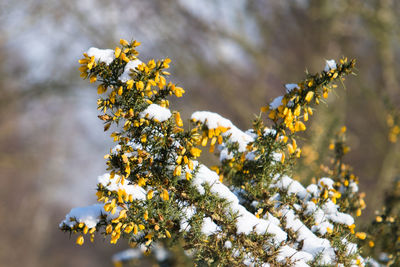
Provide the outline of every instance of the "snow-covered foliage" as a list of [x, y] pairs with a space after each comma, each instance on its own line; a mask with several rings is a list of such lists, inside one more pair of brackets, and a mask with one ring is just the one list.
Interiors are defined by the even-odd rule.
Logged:
[[[302, 82], [285, 86], [287, 92], [262, 109], [272, 122], [270, 127], [266, 127], [261, 116], [254, 120], [252, 129], [243, 132], [229, 120], [215, 113], [204, 111], [193, 112], [191, 130], [185, 130], [179, 112], [170, 110], [167, 96], [172, 95], [179, 97], [184, 93], [183, 89], [166, 80], [170, 59], [142, 63], [135, 48], [140, 43], [121, 40], [121, 46], [114, 50], [91, 48], [80, 62], [82, 77], [89, 78], [91, 82], [102, 81], [98, 86], [98, 109], [104, 113], [100, 117], [104, 122], [107, 131], [114, 122], [119, 128], [110, 135], [118, 145], [106, 155], [108, 172], [98, 178], [97, 195], [100, 204], [72, 209], [60, 225], [63, 230], [81, 233], [76, 242], [83, 245], [84, 235], [89, 234], [92, 238], [97, 230], [111, 237], [111, 243], [115, 243], [123, 236], [147, 252], [160, 240], [181, 239], [194, 261], [224, 265], [271, 266], [313, 266], [322, 265], [343, 266], [360, 265], [364, 262], [355, 243], [356, 237], [351, 209], [342, 203], [342, 196], [349, 198], [357, 196], [358, 188], [356, 183], [344, 186], [333, 178], [324, 177], [306, 187], [288, 175], [291, 165], [302, 152], [295, 139], [297, 133], [306, 130], [305, 123], [312, 114], [311, 104], [316, 103], [331, 90], [330, 83], [351, 72], [354, 62], [343, 59], [340, 64], [329, 59], [323, 72], [309, 76]], [[199, 162], [201, 148], [209, 145], [211, 151], [219, 154], [220, 166], [209, 168]], [[129, 250], [114, 257], [116, 261], [139, 257], [138, 250]]]

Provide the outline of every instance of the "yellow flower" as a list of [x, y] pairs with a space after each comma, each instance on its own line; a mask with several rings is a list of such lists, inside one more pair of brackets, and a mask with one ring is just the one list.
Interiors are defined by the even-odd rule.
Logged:
[[183, 122], [182, 120], [179, 112], [176, 112], [175, 115], [175, 121], [178, 127], [182, 127], [183, 126]]
[[152, 199], [154, 195], [154, 191], [153, 190], [149, 190], [147, 194], [147, 198], [148, 200]]
[[201, 150], [197, 148], [193, 147], [190, 149], [190, 154], [191, 152], [192, 156], [196, 158], [200, 156], [201, 152]]
[[132, 44], [133, 47], [136, 47], [141, 45], [141, 43], [135, 40]]
[[163, 61], [163, 68], [169, 68], [169, 64], [171, 61], [171, 59], [167, 58]]
[[126, 163], [128, 163], [128, 158], [124, 153], [121, 157], [123, 162]]
[[186, 91], [182, 88], [180, 87], [176, 87], [173, 89], [173, 93], [178, 97], [182, 97], [185, 92]]
[[357, 217], [361, 216], [362, 212], [360, 208], [358, 210], [357, 208], [356, 215]]
[[309, 91], [306, 95], [305, 100], [308, 102], [310, 102], [312, 99], [314, 95], [314, 92], [313, 91]]
[[76, 244], [81, 245], [83, 245], [84, 241], [84, 239], [83, 235], [82, 235], [78, 236], [78, 238], [76, 240]]
[[121, 49], [118, 47], [115, 48], [115, 52], [114, 55], [115, 53], [115, 58], [119, 58], [119, 57], [121, 54]]
[[328, 198], [329, 194], [328, 190], [325, 189], [323, 194], [323, 198], [326, 199]]
[[354, 233], [355, 224], [350, 225], [348, 226], [350, 230], [350, 231], [353, 235]]
[[192, 160], [188, 160], [188, 163], [187, 164], [189, 169], [192, 170], [193, 170], [194, 166], [193, 161]]
[[124, 40], [125, 39], [120, 39], [120, 44], [124, 46], [128, 46], [129, 45], [128, 41]]
[[125, 53], [121, 53], [120, 58], [121, 56], [121, 59], [127, 63], [130, 61], [128, 57], [127, 57]]
[[365, 232], [357, 232], [355, 235], [356, 237], [362, 240], [364, 240], [366, 237], [367, 236]]
[[110, 234], [112, 231], [112, 226], [110, 223], [108, 226], [107, 224], [106, 230], [106, 234]]
[[301, 107], [300, 105], [297, 105], [293, 113], [294, 116], [299, 116], [300, 115]]
[[142, 90], [144, 87], [144, 83], [142, 81], [138, 81], [138, 83], [137, 81], [135, 85], [137, 90]]
[[306, 126], [301, 121], [297, 121], [295, 124], [295, 131], [302, 131], [306, 130]]
[[292, 154], [295, 152], [295, 149], [294, 149], [292, 144], [288, 144], [287, 147], [288, 147], [288, 151], [291, 155]]
[[176, 167], [173, 173], [174, 176], [180, 176], [182, 171], [182, 167], [183, 166], [180, 165], [176, 166]]
[[171, 238], [171, 235], [169, 231], [167, 230], [165, 230], [165, 233], [168, 238]]
[[123, 88], [121, 85], [118, 90], [118, 95], [120, 95], [121, 96], [123, 92]]
[[155, 68], [156, 66], [154, 59], [151, 59], [147, 64], [148, 68], [151, 69]]
[[129, 80], [125, 83], [127, 84], [127, 89], [132, 89], [133, 87], [134, 81], [133, 80]]
[[169, 194], [167, 190], [165, 189], [163, 189], [162, 193], [160, 195], [161, 198], [165, 201], [169, 200]]
[[208, 139], [208, 137], [203, 137], [201, 143], [201, 144], [203, 147], [207, 145]]
[[127, 164], [125, 170], [125, 171], [127, 175], [128, 176], [129, 176], [131, 171], [130, 168], [129, 164]]
[[142, 187], [146, 185], [146, 180], [148, 180], [142, 177], [141, 176], [138, 180], [138, 185]]
[[304, 113], [304, 118], [303, 116], [304, 120], [304, 121], [308, 121], [309, 119], [308, 113]]
[[102, 94], [106, 92], [107, 90], [107, 88], [102, 84], [100, 84], [97, 89], [98, 94]]
[[268, 116], [270, 119], [275, 120], [276, 118], [276, 110], [271, 110]]

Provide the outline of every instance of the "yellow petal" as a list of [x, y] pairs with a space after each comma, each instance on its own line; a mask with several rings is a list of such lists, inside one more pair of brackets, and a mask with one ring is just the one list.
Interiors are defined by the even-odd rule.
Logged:
[[115, 48], [115, 52], [114, 55], [115, 53], [115, 58], [119, 58], [121, 54], [121, 49], [118, 47]]
[[128, 41], [124, 40], [125, 39], [120, 39], [120, 44], [124, 46], [128, 46], [129, 45]]
[[312, 99], [314, 95], [314, 92], [313, 91], [309, 91], [306, 95], [305, 100], [308, 102], [310, 102]]
[[84, 241], [84, 239], [83, 235], [82, 235], [78, 236], [78, 238], [76, 240], [76, 244], [81, 245], [83, 245]]

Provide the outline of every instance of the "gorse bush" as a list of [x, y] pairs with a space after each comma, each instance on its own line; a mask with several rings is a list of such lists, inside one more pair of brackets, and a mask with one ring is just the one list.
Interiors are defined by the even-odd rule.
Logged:
[[[297, 158], [301, 157], [301, 149], [297, 143], [298, 133], [304, 131], [309, 118], [315, 111], [313, 106], [323, 101], [336, 86], [335, 82], [344, 80], [344, 76], [352, 73], [356, 61], [343, 58], [337, 63], [333, 60], [328, 60], [323, 71], [313, 75], [308, 73], [305, 79], [299, 83], [286, 85], [286, 93], [261, 109], [261, 113], [253, 120], [252, 129], [245, 131], [239, 129], [228, 120], [215, 113], [199, 111], [192, 114], [190, 124], [185, 126], [179, 112], [171, 109], [167, 98], [171, 96], [182, 97], [186, 90], [167, 81], [170, 59], [151, 60], [146, 63], [140, 61], [136, 49], [140, 42], [120, 40], [120, 45], [113, 50], [92, 48], [88, 50], [80, 61], [81, 77], [98, 84], [98, 109], [102, 114], [98, 116], [105, 124], [104, 131], [112, 130], [111, 136], [116, 144], [105, 157], [107, 161], [107, 173], [98, 178], [97, 191], [98, 204], [72, 209], [60, 226], [62, 230], [77, 233], [76, 243], [81, 245], [88, 239], [93, 240], [95, 234], [105, 235], [113, 245], [121, 238], [126, 239], [132, 247], [141, 247], [147, 255], [153, 248], [163, 244], [168, 247], [176, 245], [182, 246], [194, 262], [201, 265], [234, 266], [248, 265], [255, 266], [339, 266], [362, 265], [368, 261], [367, 257], [362, 257], [358, 244], [363, 244], [369, 240], [366, 233], [356, 231], [353, 216], [359, 216], [365, 207], [363, 195], [358, 192], [358, 180], [341, 158], [349, 151], [344, 141], [345, 127], [339, 132], [329, 148], [334, 152], [333, 165], [326, 170], [330, 177], [322, 177], [306, 187], [290, 177]], [[197, 160], [206, 149], [219, 155], [220, 164], [209, 168]]]

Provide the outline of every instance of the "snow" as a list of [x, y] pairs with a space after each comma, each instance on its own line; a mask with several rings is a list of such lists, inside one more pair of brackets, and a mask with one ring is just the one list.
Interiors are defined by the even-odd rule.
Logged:
[[331, 178], [323, 177], [325, 178], [320, 178], [318, 182], [318, 184], [321, 188], [324, 187], [325, 187], [329, 189], [333, 189], [334, 182]]
[[100, 49], [93, 47], [92, 47], [86, 52], [89, 57], [95, 56], [95, 61], [99, 61], [104, 63], [108, 65], [113, 61], [115, 57], [114, 54], [114, 50], [110, 49]]
[[145, 200], [146, 198], [146, 191], [141, 187], [135, 184], [129, 184], [129, 181], [125, 181], [124, 184], [118, 183], [116, 182], [119, 180], [119, 176], [117, 175], [112, 179], [110, 179], [110, 173], [106, 173], [101, 176], [98, 177], [98, 183], [102, 184], [107, 190], [112, 191], [118, 192], [118, 190], [124, 190], [128, 195], [132, 195], [133, 199], [136, 200]]
[[305, 212], [304, 210], [305, 215], [309, 215], [315, 213], [317, 209], [316, 204], [314, 202], [310, 201], [306, 202], [306, 207]]
[[224, 246], [224, 247], [228, 249], [232, 248], [232, 242], [230, 241], [225, 241]]
[[324, 70], [325, 72], [329, 72], [331, 70], [335, 70], [337, 67], [335, 60], [331, 59], [333, 60], [326, 60], [326, 64]]
[[321, 262], [323, 264], [330, 264], [334, 261], [335, 257], [335, 253], [333, 249], [330, 245], [329, 240], [317, 237], [314, 233], [303, 224], [296, 216], [293, 210], [285, 206], [282, 211], [286, 220], [286, 226], [292, 230], [297, 233], [297, 241], [300, 242], [302, 241], [303, 243], [302, 251], [313, 255], [314, 257], [321, 253], [322, 253], [322, 257]]
[[150, 104], [145, 110], [140, 113], [140, 117], [142, 118], [147, 117], [151, 119], [156, 120], [162, 122], [168, 120], [171, 116], [172, 115], [169, 109], [162, 107], [156, 104]]
[[325, 235], [328, 231], [328, 228], [332, 230], [334, 226], [329, 222], [327, 221], [323, 221], [323, 222], [317, 225], [312, 226], [311, 229], [313, 232], [317, 232], [321, 235]]
[[170, 255], [167, 249], [164, 248], [164, 247], [157, 244], [154, 246], [153, 246], [152, 250], [155, 255], [156, 258], [158, 262], [160, 262], [164, 261], [170, 257]]
[[221, 228], [217, 225], [214, 223], [210, 217], [205, 217], [203, 220], [203, 222], [201, 230], [202, 233], [208, 236], [216, 233], [219, 231], [221, 231]]
[[129, 261], [129, 260], [141, 258], [143, 252], [138, 249], [127, 249], [125, 250], [120, 252], [113, 255], [112, 260], [114, 262], [116, 262]]
[[283, 96], [279, 96], [275, 98], [269, 105], [271, 109], [276, 109], [283, 104], [282, 103]]
[[358, 247], [357, 244], [350, 242], [345, 238], [342, 241], [342, 243], [346, 245], [346, 255], [350, 255], [357, 252]]
[[102, 215], [106, 215], [108, 220], [115, 219], [113, 218], [118, 217], [119, 213], [117, 211], [114, 215], [104, 210], [104, 204], [93, 204], [95, 205], [74, 208], [67, 214], [65, 219], [60, 223], [60, 228], [64, 225], [69, 226], [67, 227], [73, 228], [76, 224], [83, 223], [90, 228], [94, 227], [100, 222], [100, 218]]
[[[198, 111], [192, 114], [191, 119], [195, 121], [199, 121], [206, 125], [210, 129], [215, 129], [219, 127], [224, 127], [229, 129], [225, 133], [221, 134], [226, 137], [229, 137], [229, 141], [232, 143], [238, 143], [239, 147], [239, 152], [243, 152], [246, 151], [246, 147], [248, 143], [254, 141], [254, 139], [248, 132], [244, 132], [239, 129], [229, 120], [223, 117], [216, 113], [205, 111]], [[224, 157], [229, 158], [228, 151], [224, 151], [224, 153], [221, 152], [221, 155], [225, 154]]]
[[[113, 255], [112, 260], [114, 262], [124, 262], [132, 260], [141, 258], [143, 254], [147, 249], [147, 247], [143, 245], [142, 245], [137, 248], [131, 248], [120, 252]], [[170, 254], [169, 253], [164, 247], [159, 245], [159, 243], [155, 243], [152, 247], [152, 253], [154, 254], [157, 261], [160, 262], [164, 261], [169, 258]]]
[[[219, 127], [229, 128], [222, 136], [227, 137], [230, 143], [237, 143], [239, 146], [238, 152], [245, 152], [246, 150], [247, 144], [254, 141], [254, 135], [249, 131], [244, 132], [236, 127], [231, 121], [227, 119], [216, 113], [207, 111], [198, 111], [193, 113], [191, 117], [192, 121], [199, 121], [204, 124], [210, 129], [215, 129]], [[233, 157], [224, 144], [219, 147], [221, 151], [220, 154], [220, 162], [226, 159], [230, 159]], [[253, 155], [248, 155], [250, 159]]]
[[191, 119], [195, 121], [199, 121], [203, 123], [204, 124], [206, 124], [209, 129], [215, 129], [219, 127], [224, 127], [229, 128], [234, 127], [234, 126], [231, 121], [227, 119], [216, 113], [207, 111], [197, 111], [192, 114]]
[[124, 70], [124, 71], [119, 78], [119, 80], [123, 82], [127, 82], [127, 81], [132, 79], [130, 75], [132, 71], [130, 70], [135, 70], [139, 65], [143, 63], [143, 62], [138, 59], [130, 61], [125, 65]]
[[329, 199], [322, 207], [323, 211], [324, 211], [327, 218], [334, 222], [347, 225], [349, 226], [353, 224], [354, 224], [354, 219], [351, 215], [344, 213], [338, 211], [338, 206], [331, 201]]
[[295, 194], [301, 198], [304, 198], [306, 195], [306, 189], [297, 181], [296, 181], [285, 175], [284, 176], [277, 178], [277, 183], [270, 186], [273, 188], [273, 187], [277, 187], [281, 189], [285, 189], [287, 190], [289, 194]]
[[350, 182], [349, 187], [353, 193], [359, 192], [358, 191], [359, 189], [357, 183], [353, 182]]
[[314, 197], [317, 197], [319, 193], [319, 190], [317, 185], [313, 184], [312, 184], [308, 186], [307, 187], [306, 189], [309, 194], [310, 195]]
[[192, 206], [187, 206], [187, 203], [183, 203], [182, 205], [181, 203], [182, 209], [182, 211], [184, 215], [180, 222], [180, 230], [183, 231], [189, 231], [191, 227], [189, 223], [189, 221], [196, 212], [196, 208]]
[[296, 84], [286, 84], [285, 86], [287, 94], [288, 92], [289, 94], [292, 90], [296, 89], [299, 89], [299, 86]]
[[[205, 192], [202, 184], [207, 183], [210, 187], [211, 192], [219, 197], [227, 200], [230, 204], [230, 209], [234, 212], [238, 212], [238, 216], [236, 224], [238, 234], [249, 234], [253, 231], [260, 235], [267, 233], [272, 234], [275, 244], [278, 244], [287, 239], [287, 233], [282, 230], [276, 223], [277, 219], [267, 220], [258, 218], [253, 214], [246, 210], [246, 208], [239, 204], [239, 200], [235, 194], [233, 194], [229, 188], [220, 182], [218, 174], [203, 165], [200, 165], [199, 170], [193, 178], [192, 181], [193, 184], [202, 195]], [[271, 214], [270, 217], [274, 217]]]
[[279, 249], [279, 252], [276, 258], [278, 262], [285, 263], [286, 259], [290, 259], [290, 261], [294, 264], [290, 266], [301, 267], [306, 267], [310, 266], [305, 262], [312, 260], [314, 256], [309, 253], [301, 251], [296, 250], [291, 247], [287, 245], [283, 246]]

